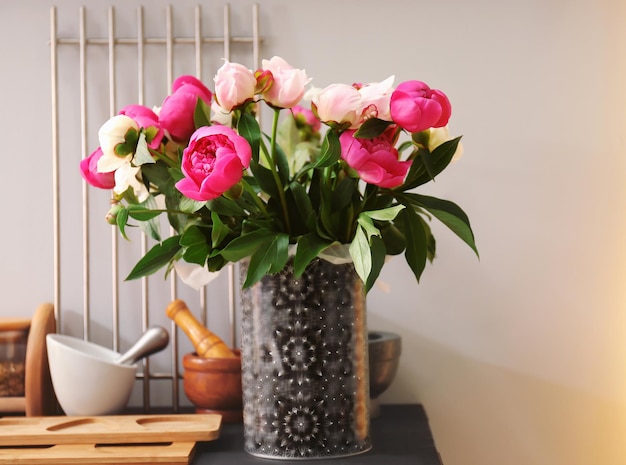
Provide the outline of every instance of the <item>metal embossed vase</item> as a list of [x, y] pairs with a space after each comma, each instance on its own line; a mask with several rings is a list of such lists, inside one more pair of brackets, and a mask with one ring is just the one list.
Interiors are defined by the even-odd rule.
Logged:
[[[369, 416], [368, 338], [364, 287], [352, 264], [335, 265], [323, 259], [315, 259], [298, 279], [294, 278], [291, 263], [279, 274], [266, 276], [258, 283], [242, 291], [242, 373], [244, 412], [244, 435], [246, 452], [263, 458], [302, 459], [332, 458], [362, 453], [370, 450]], [[246, 274], [246, 266], [242, 265], [241, 272]]]

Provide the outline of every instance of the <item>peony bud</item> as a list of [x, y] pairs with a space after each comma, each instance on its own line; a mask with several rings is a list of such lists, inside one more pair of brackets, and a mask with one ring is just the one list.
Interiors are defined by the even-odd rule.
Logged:
[[262, 70], [271, 72], [273, 78], [273, 82], [271, 86], [263, 95], [267, 103], [278, 108], [290, 108], [294, 106], [301, 100], [304, 95], [306, 86], [310, 81], [304, 70], [296, 69], [291, 66], [282, 58], [276, 56], [269, 60], [262, 60]]
[[117, 216], [120, 211], [124, 209], [124, 208], [121, 204], [115, 203], [109, 210], [107, 213], [105, 218], [106, 222], [112, 225], [115, 225], [117, 221]]
[[248, 101], [254, 98], [257, 81], [253, 72], [241, 64], [226, 61], [220, 68], [214, 78], [215, 86], [215, 96], [219, 105], [227, 111], [244, 104]]
[[442, 92], [431, 88], [421, 81], [405, 81], [398, 86], [391, 96], [390, 107], [390, 111], [393, 121], [406, 130], [413, 133], [422, 131], [434, 127], [442, 127], [447, 124], [451, 114], [451, 105], [446, 95]]

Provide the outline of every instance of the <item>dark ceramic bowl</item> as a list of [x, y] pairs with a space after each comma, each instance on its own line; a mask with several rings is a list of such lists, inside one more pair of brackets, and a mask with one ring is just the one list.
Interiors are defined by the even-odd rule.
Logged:
[[392, 383], [397, 373], [402, 347], [400, 334], [382, 331], [368, 331], [369, 364], [370, 394], [370, 415], [375, 418], [380, 412], [379, 397]]

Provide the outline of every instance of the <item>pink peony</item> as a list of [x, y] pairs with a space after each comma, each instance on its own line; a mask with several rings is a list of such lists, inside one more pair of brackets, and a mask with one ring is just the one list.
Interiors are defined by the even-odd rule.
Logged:
[[159, 121], [162, 128], [166, 130], [175, 142], [184, 143], [187, 141], [195, 129], [194, 121], [193, 117], [198, 98], [202, 99], [209, 107], [211, 105], [212, 95], [202, 82], [192, 76], [185, 75], [176, 79], [172, 86], [172, 94], [165, 99], [161, 108], [159, 116]]
[[341, 156], [351, 168], [355, 170], [363, 181], [384, 188], [393, 188], [399, 186], [403, 183], [410, 166], [411, 161], [400, 161], [398, 152], [389, 138], [385, 135], [371, 139], [353, 138], [354, 130], [343, 132], [340, 137], [341, 151]]
[[188, 146], [183, 152], [181, 168], [185, 177], [176, 183], [176, 188], [187, 197], [200, 201], [207, 201], [218, 197], [239, 182], [242, 177], [243, 170], [248, 168], [251, 158], [251, 148], [246, 139], [238, 135], [231, 128], [219, 125], [202, 127], [193, 133]]
[[146, 129], [153, 127], [156, 129], [156, 133], [148, 142], [148, 146], [153, 149], [159, 148], [164, 134], [159, 123], [159, 117], [154, 112], [154, 111], [142, 105], [128, 105], [120, 110], [119, 114], [129, 116], [137, 123], [139, 127]]
[[82, 177], [92, 186], [103, 189], [112, 189], [115, 185], [114, 172], [101, 173], [97, 169], [97, 162], [102, 157], [103, 153], [100, 147], [99, 147], [87, 157], [80, 162], [80, 169]]
[[405, 81], [398, 86], [391, 96], [390, 107], [391, 116], [393, 121], [408, 131], [415, 133], [423, 131], [432, 127], [443, 127], [447, 124], [451, 114], [451, 106], [447, 97], [443, 92], [434, 89], [430, 89], [428, 85], [420, 81]]
[[234, 108], [254, 98], [257, 81], [253, 72], [243, 65], [236, 63], [226, 62], [218, 71], [214, 78], [216, 99], [221, 108], [230, 111]]
[[301, 100], [304, 95], [306, 86], [310, 80], [307, 76], [305, 70], [296, 69], [291, 66], [282, 58], [276, 56], [271, 59], [262, 61], [262, 69], [265, 71], [270, 71], [273, 77], [273, 81], [271, 87], [262, 94], [267, 103], [275, 107], [282, 108], [290, 108], [294, 106]]

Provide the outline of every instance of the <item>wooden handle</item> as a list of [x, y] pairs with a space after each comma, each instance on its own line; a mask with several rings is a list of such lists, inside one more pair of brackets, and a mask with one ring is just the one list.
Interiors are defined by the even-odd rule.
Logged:
[[166, 309], [167, 316], [175, 322], [187, 335], [191, 341], [199, 356], [205, 358], [232, 358], [236, 357], [232, 350], [216, 335], [200, 323], [192, 314], [183, 300], [178, 299], [171, 302]]

